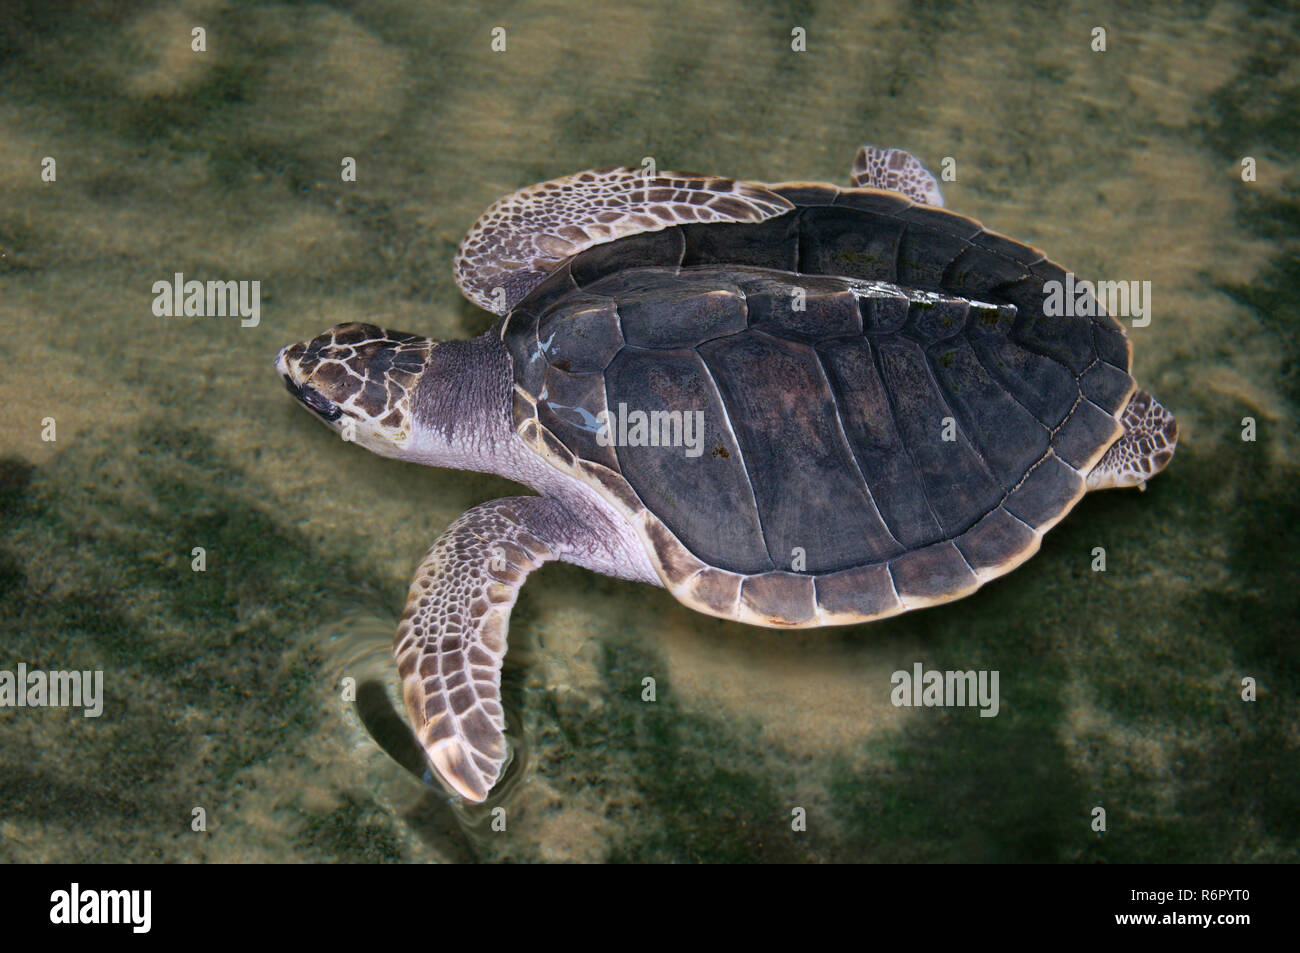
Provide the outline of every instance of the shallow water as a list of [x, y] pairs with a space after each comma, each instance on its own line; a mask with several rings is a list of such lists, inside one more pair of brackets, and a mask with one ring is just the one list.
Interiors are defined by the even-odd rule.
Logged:
[[[1001, 2], [956, 15], [929, 4], [640, 4], [522, 4], [485, 14], [477, 4], [26, 2], [0, 11], [0, 407], [0, 668], [103, 669], [106, 711], [95, 720], [61, 708], [0, 710], [0, 860], [754, 860], [1247, 861], [1300, 859], [1297, 528], [1297, 154], [1298, 17], [1266, 5], [1191, 3], [1167, 10], [1071, 4], [1050, 15]], [[449, 276], [455, 244], [485, 206], [514, 188], [582, 168], [641, 162], [754, 179], [842, 182], [862, 141], [911, 149], [933, 168], [952, 157], [947, 207], [1037, 246], [1081, 276], [1152, 281], [1153, 320], [1133, 331], [1136, 377], [1179, 416], [1179, 455], [1148, 490], [1087, 497], [1024, 567], [961, 602], [866, 626], [806, 632], [758, 630], [693, 614], [661, 591], [550, 564], [530, 578], [513, 615], [505, 690], [516, 757], [502, 790], [480, 809], [453, 803], [421, 777], [391, 710], [397, 684], [385, 655], [411, 572], [431, 540], [466, 507], [517, 489], [503, 480], [386, 461], [339, 442], [290, 401], [269, 365], [279, 347], [356, 318], [444, 339], [481, 333], [490, 319], [460, 297]], [[928, 668], [999, 670], [1002, 711], [894, 708], [889, 674], [919, 661]], [[154, 317], [152, 284], [179, 271], [188, 278], [261, 281], [262, 319]], [[339, 181], [342, 156], [357, 159], [357, 182]], [[207, 53], [190, 50], [192, 27], [207, 28]], [[359, 702], [342, 701], [342, 678], [357, 679]], [[658, 701], [640, 701], [644, 677], [657, 679]], [[1090, 830], [1094, 807], [1106, 808], [1107, 832]], [[1258, 700], [1240, 699], [1244, 677], [1258, 680]], [[192, 549], [205, 548], [207, 571], [191, 572]], [[1096, 26], [1106, 28], [1107, 51], [1089, 49]], [[793, 28], [806, 30], [807, 52], [791, 51]], [[206, 809], [207, 831], [191, 831], [193, 808]], [[494, 26], [506, 27], [506, 51], [492, 51]], [[56, 181], [41, 181], [43, 158], [55, 158]]]

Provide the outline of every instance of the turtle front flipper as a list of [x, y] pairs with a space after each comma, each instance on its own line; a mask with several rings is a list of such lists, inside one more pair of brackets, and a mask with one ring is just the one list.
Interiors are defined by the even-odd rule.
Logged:
[[853, 163], [852, 178], [854, 186], [862, 188], [873, 188], [901, 193], [917, 203], [938, 207], [945, 205], [936, 179], [914, 155], [901, 149], [884, 149], [864, 144], [859, 150]]
[[791, 202], [758, 184], [690, 173], [662, 172], [653, 175], [640, 168], [621, 167], [580, 172], [513, 192], [491, 205], [465, 236], [456, 254], [453, 267], [455, 280], [463, 294], [481, 307], [503, 315], [567, 259], [591, 247], [631, 235], [691, 223], [757, 223], [792, 209]]
[[468, 510], [439, 537], [416, 570], [394, 644], [394, 654], [403, 683], [403, 695], [417, 738], [440, 778], [466, 800], [481, 802], [499, 778], [506, 760], [505, 721], [500, 695], [501, 666], [506, 652], [509, 617], [518, 592], [529, 572], [558, 555], [541, 537], [554, 503], [541, 497], [515, 497], [491, 501]]

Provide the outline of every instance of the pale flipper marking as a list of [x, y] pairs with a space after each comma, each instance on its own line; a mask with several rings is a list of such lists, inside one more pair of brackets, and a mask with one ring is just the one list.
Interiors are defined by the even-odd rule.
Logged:
[[516, 191], [492, 204], [465, 236], [452, 264], [456, 283], [467, 298], [487, 310], [503, 315], [568, 258], [590, 247], [641, 232], [652, 232], [676, 225], [710, 222], [760, 222], [791, 210], [792, 203], [758, 184], [690, 173], [666, 172], [650, 175], [640, 168], [616, 168], [584, 171]]
[[918, 203], [939, 207], [945, 204], [936, 179], [915, 156], [901, 149], [886, 149], [867, 145], [860, 148], [853, 163], [852, 178], [854, 185], [898, 192]]

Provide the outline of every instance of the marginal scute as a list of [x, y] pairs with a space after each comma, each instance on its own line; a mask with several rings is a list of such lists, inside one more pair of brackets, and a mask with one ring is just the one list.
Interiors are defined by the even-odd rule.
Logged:
[[773, 625], [800, 625], [816, 619], [817, 611], [814, 577], [785, 572], [770, 572], [744, 578], [741, 588], [741, 605], [748, 613]]
[[1098, 330], [1127, 336], [1123, 325], [1117, 318], [1105, 310], [1099, 309], [1092, 315], [1091, 320]]
[[958, 597], [974, 590], [981, 583], [952, 541], [946, 541], [908, 552], [891, 561], [889, 568], [900, 599], [907, 608], [915, 608]]
[[1092, 337], [1099, 359], [1124, 371], [1128, 371], [1131, 366], [1131, 342], [1122, 328], [1110, 328], [1094, 323], [1092, 330]]
[[526, 419], [517, 427], [517, 431], [524, 443], [540, 455], [544, 455], [544, 445], [541, 434], [544, 429], [534, 416]]
[[1027, 269], [1031, 266], [1045, 259], [1046, 255], [1038, 249], [1017, 241], [999, 233], [986, 229], [970, 238], [973, 244], [1009, 258], [1021, 264]]
[[1054, 451], [1058, 457], [1075, 469], [1086, 474], [1107, 449], [1122, 434], [1122, 427], [1111, 414], [1086, 399], [1080, 401], [1055, 435], [1052, 442]]
[[675, 587], [682, 585], [692, 576], [706, 568], [705, 564], [688, 552], [665, 526], [661, 521], [647, 511], [642, 511], [641, 521], [644, 534], [650, 543], [657, 563], [670, 586]]
[[941, 278], [944, 289], [959, 294], [974, 296], [985, 295], [998, 286], [1020, 280], [1028, 275], [1028, 267], [1020, 261], [996, 251], [973, 244], [961, 252], [949, 265]]
[[1084, 396], [1106, 412], [1113, 415], [1119, 414], [1127, 404], [1136, 386], [1134, 379], [1126, 372], [1104, 361], [1098, 361], [1084, 373], [1081, 379], [1081, 390]]
[[896, 282], [899, 244], [907, 227], [906, 223], [885, 215], [880, 216], [866, 227], [861, 212], [852, 208], [830, 207], [813, 207], [800, 210], [799, 270], [805, 274], [834, 275], [871, 280]]
[[[944, 276], [951, 264], [972, 245], [966, 238], [945, 229], [919, 224], [909, 224], [900, 239], [897, 254], [897, 283], [925, 289], [942, 289]], [[910, 210], [909, 215], [923, 213], [953, 218], [949, 214], [917, 206]]]
[[576, 465], [578, 471], [589, 484], [596, 486], [607, 496], [613, 500], [629, 515], [638, 513], [644, 509], [644, 504], [617, 471], [586, 461], [579, 460]]
[[1017, 565], [1035, 552], [1039, 546], [1040, 536], [1024, 523], [1014, 517], [1000, 506], [987, 515], [978, 523], [954, 541], [966, 562], [983, 578], [990, 578], [1000, 574]]
[[912, 224], [963, 240], [968, 240], [983, 231], [982, 225], [977, 221], [944, 209], [918, 203], [906, 209], [895, 213], [899, 218]]
[[516, 383], [529, 394], [536, 395], [542, 388], [546, 367], [545, 355], [538, 341], [536, 319], [531, 314], [515, 311], [506, 318], [502, 328], [502, 338], [511, 357]]
[[723, 618], [736, 616], [738, 608], [742, 582], [745, 577], [739, 574], [709, 567], [694, 575], [689, 582], [689, 593], [692, 599], [713, 614]]
[[[868, 188], [840, 189], [834, 200], [834, 204], [863, 212], [895, 216], [908, 209], [913, 207], [914, 203], [900, 193]], [[806, 203], [797, 202], [800, 206]]]
[[789, 201], [798, 208], [813, 206], [831, 205], [838, 201], [845, 191], [855, 190], [842, 190], [835, 186], [821, 183], [795, 182], [788, 182], [768, 186], [772, 191]]
[[512, 390], [512, 401], [513, 419], [517, 429], [521, 427], [525, 421], [537, 417], [537, 411], [535, 401], [517, 383]]
[[603, 278], [614, 275], [630, 267], [677, 267], [681, 262], [685, 247], [684, 238], [680, 228], [670, 228], [664, 230], [637, 234], [616, 242], [598, 245], [573, 260], [570, 268], [573, 279], [580, 288], [586, 288]]
[[798, 266], [799, 218], [797, 213], [792, 212], [757, 224], [720, 223], [687, 225], [680, 228], [686, 242], [681, 267], [709, 265], [743, 266], [793, 272]]
[[1044, 531], [1056, 523], [1073, 505], [1085, 490], [1083, 477], [1074, 469], [1060, 460], [1054, 454], [1050, 454], [1026, 476], [1020, 486], [1008, 496], [1004, 505], [1010, 513], [1037, 530]]
[[888, 568], [878, 564], [859, 567], [821, 576], [816, 579], [816, 599], [822, 614], [830, 619], [865, 619], [883, 617], [904, 611], [904, 606], [897, 596]]

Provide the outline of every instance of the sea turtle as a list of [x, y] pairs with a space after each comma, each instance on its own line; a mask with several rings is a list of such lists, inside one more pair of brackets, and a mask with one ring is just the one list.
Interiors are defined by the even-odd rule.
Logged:
[[805, 183], [765, 185], [702, 175], [619, 168], [585, 171], [518, 191], [493, 204], [470, 230], [455, 256], [455, 281], [468, 298], [500, 317], [478, 338], [440, 342], [356, 322], [282, 350], [275, 364], [292, 394], [333, 429], [384, 457], [503, 475], [541, 494], [493, 500], [469, 509], [438, 538], [417, 569], [393, 648], [414, 732], [438, 776], [465, 800], [483, 800], [508, 759], [499, 686], [510, 611], [526, 575], [548, 560], [563, 560], [612, 576], [659, 585], [699, 612], [755, 625], [801, 627], [864, 622], [957, 599], [1021, 564], [1088, 489], [1145, 485], [1173, 456], [1175, 419], [1130, 377], [1131, 345], [1122, 326], [1081, 293], [1069, 315], [1047, 306], [1048, 284], [1068, 277], [1040, 252], [945, 210], [935, 178], [906, 151], [863, 147], [854, 163], [851, 188]]

